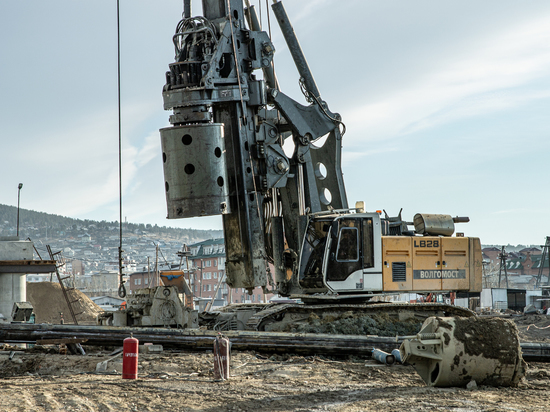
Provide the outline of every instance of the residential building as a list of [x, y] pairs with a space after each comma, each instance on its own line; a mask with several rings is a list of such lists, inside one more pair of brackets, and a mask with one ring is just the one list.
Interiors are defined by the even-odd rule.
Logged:
[[102, 309], [106, 311], [115, 311], [119, 309], [125, 300], [126, 299], [116, 297], [108, 296], [100, 296], [96, 297], [93, 297], [90, 299]]
[[216, 298], [225, 300], [226, 304], [233, 303], [257, 303], [266, 302], [274, 296], [273, 294], [264, 295], [260, 287], [255, 288], [250, 296], [244, 288], [230, 289], [225, 282], [225, 262], [226, 260], [224, 238], [217, 238], [196, 243], [189, 246], [191, 254], [188, 258], [190, 271], [191, 272], [190, 287], [195, 297], [212, 298], [217, 288], [218, 292]]
[[159, 280], [154, 271], [147, 271], [137, 271], [130, 274], [128, 284], [126, 285], [126, 289], [128, 294], [134, 294], [136, 289], [152, 288], [160, 285]]
[[119, 285], [119, 276], [118, 272], [110, 271], [101, 271], [101, 272], [89, 275], [79, 276], [75, 276], [75, 286], [89, 297], [108, 296], [117, 296]]

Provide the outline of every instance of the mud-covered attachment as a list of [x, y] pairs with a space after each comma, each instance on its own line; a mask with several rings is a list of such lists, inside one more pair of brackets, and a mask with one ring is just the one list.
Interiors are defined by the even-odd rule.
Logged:
[[525, 364], [523, 360], [516, 326], [509, 320], [497, 318], [489, 318], [485, 319], [477, 317], [463, 318], [439, 317], [430, 317], [424, 323], [420, 332], [415, 336], [408, 337], [399, 348], [404, 362], [412, 365], [428, 386], [446, 387], [453, 386], [464, 386], [474, 379], [478, 385], [503, 386], [516, 386], [525, 373]]

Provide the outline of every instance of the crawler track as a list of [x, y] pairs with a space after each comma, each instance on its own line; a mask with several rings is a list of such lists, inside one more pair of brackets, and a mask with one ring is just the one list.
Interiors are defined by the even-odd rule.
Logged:
[[386, 315], [400, 319], [405, 319], [413, 317], [423, 321], [426, 317], [435, 316], [468, 317], [475, 316], [474, 312], [468, 309], [450, 305], [437, 303], [420, 303], [416, 304], [398, 303], [347, 304], [326, 304], [308, 305], [287, 303], [289, 304], [280, 304], [270, 305], [251, 316], [247, 322], [247, 329], [261, 331], [274, 330], [272, 327], [278, 322], [290, 322], [308, 318], [312, 314], [322, 317], [328, 314], [335, 316], [351, 311], [355, 314], [376, 315]]

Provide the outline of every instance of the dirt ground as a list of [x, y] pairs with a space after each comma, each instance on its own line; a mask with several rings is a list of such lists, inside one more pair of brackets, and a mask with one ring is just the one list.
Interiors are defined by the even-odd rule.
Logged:
[[528, 315], [515, 316], [511, 318], [517, 326], [519, 335], [521, 341], [526, 342], [530, 341], [533, 342], [550, 342], [550, 315], [530, 314]]
[[[550, 381], [550, 363], [531, 363], [520, 385], [514, 388], [500, 388], [480, 386], [472, 390], [460, 388], [428, 388], [411, 366], [384, 366], [370, 359], [350, 358], [345, 360], [319, 357], [285, 356], [267, 356], [250, 352], [233, 352], [231, 359], [231, 378], [223, 382], [215, 382], [213, 378], [213, 353], [190, 353], [165, 351], [160, 354], [139, 354], [139, 380], [125, 380], [121, 379], [122, 357], [113, 355], [109, 351], [88, 347], [86, 356], [60, 355], [57, 348], [51, 347], [48, 353], [38, 347], [25, 350], [0, 345], [0, 412], [85, 411], [101, 412], [114, 411], [212, 411], [339, 411], [343, 412], [372, 411], [538, 411], [548, 410]], [[541, 315], [513, 316], [522, 341], [550, 342], [550, 316]], [[378, 334], [379, 325], [356, 321], [352, 316], [342, 318], [343, 326], [360, 328], [364, 334], [368, 327], [375, 327]], [[46, 306], [46, 319], [36, 320], [56, 323], [63, 308]], [[83, 316], [95, 317], [96, 307], [82, 299]], [[106, 372], [96, 373], [96, 364], [108, 360]], [[38, 308], [45, 296], [31, 293]], [[60, 294], [56, 289], [49, 292]], [[396, 335], [392, 328], [390, 335]]]
[[427, 388], [411, 366], [386, 366], [369, 359], [334, 360], [322, 357], [275, 356], [268, 357], [250, 352], [232, 353], [230, 379], [223, 382], [213, 381], [213, 355], [209, 353], [179, 353], [166, 351], [160, 354], [139, 354], [139, 380], [125, 380], [121, 379], [122, 361], [120, 355], [109, 362], [105, 373], [95, 373], [96, 364], [112, 358], [107, 351], [93, 353], [83, 356], [42, 353], [16, 352], [10, 361], [8, 347], [0, 353], [0, 411], [141, 411], [343, 411], [348, 412], [376, 410], [381, 411], [542, 411], [548, 408], [548, 390], [550, 386], [550, 364], [534, 363], [530, 365], [526, 376], [517, 388], [479, 387], [473, 390], [458, 388]]

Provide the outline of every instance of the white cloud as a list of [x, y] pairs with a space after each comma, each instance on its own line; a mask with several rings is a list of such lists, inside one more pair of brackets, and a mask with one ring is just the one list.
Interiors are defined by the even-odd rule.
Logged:
[[537, 99], [548, 99], [550, 90], [515, 89], [545, 77], [550, 71], [550, 33], [547, 29], [550, 25], [550, 18], [546, 17], [526, 25], [510, 28], [508, 32], [493, 34], [488, 38], [478, 40], [471, 51], [466, 54], [458, 55], [452, 60], [446, 62], [446, 67], [442, 67], [435, 63], [433, 71], [424, 75], [406, 89], [396, 91], [380, 101], [357, 107], [344, 113], [344, 118], [350, 130], [356, 129], [368, 131], [368, 139], [384, 139], [425, 129], [462, 118], [483, 115], [497, 111], [517, 107]]
[[385, 147], [379, 147], [368, 150], [344, 150], [342, 154], [342, 162], [344, 166], [362, 158], [373, 156], [377, 156], [386, 154], [391, 153], [398, 152], [399, 148], [394, 146], [388, 145], [383, 146]]

